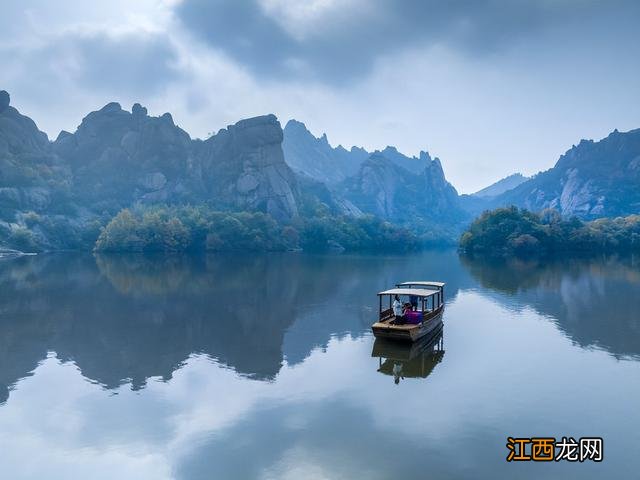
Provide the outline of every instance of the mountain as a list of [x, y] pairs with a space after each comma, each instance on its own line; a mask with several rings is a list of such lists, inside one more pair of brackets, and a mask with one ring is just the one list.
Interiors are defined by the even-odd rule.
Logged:
[[46, 134], [38, 129], [36, 124], [29, 118], [21, 114], [13, 107], [9, 105], [9, 94], [1, 90], [0, 95], [0, 220], [9, 217], [17, 208], [44, 209], [51, 205], [53, 190], [57, 187], [63, 188], [70, 180], [70, 171], [67, 165], [55, 155]]
[[279, 122], [273, 114], [240, 121], [215, 135], [202, 143], [198, 142], [195, 151], [196, 166], [200, 169], [196, 178], [203, 184], [207, 199], [226, 208], [267, 212], [278, 221], [287, 221], [298, 214], [299, 191], [295, 175], [285, 160], [282, 148], [283, 132]]
[[53, 144], [54, 151], [71, 166], [73, 177], [73, 200], [88, 206], [93, 210], [115, 212], [137, 201], [165, 200], [171, 196], [177, 200], [182, 198], [185, 190], [184, 183], [189, 176], [188, 166], [194, 163], [191, 146], [192, 142], [188, 134], [174, 124], [170, 114], [165, 114], [160, 117], [148, 117], [145, 107], [135, 104], [131, 112], [123, 110], [118, 103], [109, 103], [101, 109], [87, 114], [74, 134], [62, 131]]
[[514, 173], [472, 194], [472, 196], [484, 198], [494, 197], [514, 188], [528, 180], [528, 178], [519, 173]]
[[432, 160], [428, 152], [422, 151], [420, 152], [419, 157], [409, 157], [399, 152], [396, 147], [388, 146], [380, 152], [384, 157], [390, 160], [398, 166], [403, 168], [408, 171], [415, 174], [421, 174], [425, 168]]
[[414, 173], [400, 166], [385, 155], [385, 150], [371, 155], [361, 166], [357, 174], [344, 181], [342, 185], [343, 196], [363, 212], [375, 215], [395, 223], [417, 226], [444, 222], [448, 226], [454, 225], [466, 217], [459, 204], [458, 195], [455, 189], [446, 179], [439, 159], [432, 159], [423, 151], [419, 160], [425, 165], [420, 173]]
[[[363, 148], [353, 146], [349, 151], [340, 145], [334, 148], [329, 144], [326, 134], [316, 137], [306, 128], [305, 124], [296, 120], [289, 120], [284, 129], [284, 140], [282, 146], [287, 163], [297, 172], [328, 185], [334, 185], [358, 173], [360, 167], [371, 154]], [[390, 161], [408, 171], [419, 175], [431, 159], [428, 153], [420, 152], [420, 157], [409, 157], [399, 152], [396, 147], [388, 146], [379, 152]]]
[[537, 175], [516, 187], [496, 197], [493, 201], [493, 206], [514, 205], [537, 211], [547, 208], [555, 209], [565, 216], [575, 215], [583, 218], [614, 217], [640, 213], [640, 128], [623, 133], [616, 130], [600, 141], [584, 140], [561, 156], [554, 167]]
[[36, 245], [54, 249], [78, 248], [95, 238], [100, 227], [121, 209], [140, 203], [206, 204], [216, 209], [261, 211], [284, 223], [298, 215], [300, 195], [296, 176], [285, 161], [281, 146], [283, 138], [282, 129], [274, 114], [239, 121], [206, 140], [194, 140], [174, 123], [169, 112], [157, 117], [149, 116], [145, 108], [136, 103], [130, 112], [122, 109], [118, 103], [110, 103], [86, 116], [74, 133], [62, 131], [52, 143], [33, 121], [11, 106], [9, 94], [3, 90], [0, 94], [0, 245], [6, 243], [18, 248], [32, 249]]
[[70, 162], [73, 172], [76, 198], [86, 204], [113, 212], [137, 202], [153, 203], [160, 202], [182, 203], [195, 202], [209, 202], [220, 208], [231, 208], [263, 211], [282, 221], [296, 215], [297, 187], [295, 177], [285, 162], [281, 146], [282, 130], [275, 116], [271, 115], [244, 120], [222, 130], [205, 141], [192, 140], [187, 133], [175, 125], [169, 112], [157, 118], [148, 116], [146, 109], [138, 104], [134, 105], [131, 113], [122, 109], [118, 103], [110, 103], [100, 110], [87, 115], [75, 133], [62, 132], [54, 144], [54, 151]]
[[285, 125], [283, 147], [286, 161], [296, 171], [303, 196], [312, 204], [322, 203], [331, 213], [356, 216], [371, 214], [394, 223], [405, 223], [423, 227], [436, 221], [444, 221], [448, 226], [456, 224], [467, 215], [460, 207], [456, 190], [446, 180], [439, 159], [432, 159], [428, 152], [421, 151], [419, 157], [409, 157], [399, 152], [395, 147], [390, 146], [370, 154], [364, 149], [356, 147], [347, 150], [340, 146], [334, 148], [329, 144], [326, 134], [316, 138], [300, 121], [291, 120]]
[[340, 145], [334, 149], [328, 142], [326, 134], [319, 138], [315, 137], [306, 127], [304, 123], [291, 119], [284, 128], [284, 139], [282, 145], [286, 161], [296, 172], [301, 173], [315, 180], [328, 184], [335, 184], [356, 173], [360, 165], [370, 154], [365, 150], [357, 147], [347, 150]]

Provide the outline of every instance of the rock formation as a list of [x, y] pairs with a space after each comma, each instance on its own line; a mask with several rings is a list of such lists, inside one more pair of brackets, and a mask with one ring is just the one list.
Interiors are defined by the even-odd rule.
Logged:
[[325, 135], [316, 139], [301, 122], [289, 121], [284, 132], [275, 116], [269, 115], [239, 121], [206, 140], [194, 140], [174, 122], [169, 112], [154, 118], [141, 104], [134, 104], [130, 112], [113, 102], [87, 115], [74, 133], [62, 131], [52, 143], [34, 122], [10, 105], [9, 93], [0, 91], [0, 245], [28, 249], [36, 243], [54, 248], [76, 248], [87, 225], [97, 224], [96, 230], [121, 209], [140, 203], [205, 204], [218, 209], [261, 211], [284, 223], [300, 215], [335, 214], [358, 216], [370, 213], [395, 223], [428, 228], [436, 224], [454, 229], [478, 209], [514, 204], [534, 210], [552, 207], [564, 214], [588, 218], [640, 213], [640, 129], [624, 133], [615, 131], [600, 142], [582, 141], [560, 158], [555, 167], [497, 195], [488, 197], [460, 196], [446, 179], [440, 161], [423, 151], [417, 158], [405, 156], [392, 146], [370, 154], [363, 149], [332, 148]]
[[295, 175], [285, 162], [281, 146], [283, 134], [279, 121], [272, 115], [243, 120], [205, 141], [192, 140], [187, 133], [178, 127], [168, 112], [159, 117], [149, 116], [143, 106], [135, 104], [129, 113], [117, 103], [110, 103], [86, 116], [74, 133], [62, 131], [54, 142], [50, 142], [33, 121], [8, 105], [8, 94], [0, 97], [5, 106], [0, 115], [0, 245], [17, 232], [29, 240], [54, 248], [61, 247], [48, 236], [43, 225], [65, 224], [59, 233], [61, 240], [68, 236], [65, 231], [93, 221], [99, 217], [109, 218], [121, 209], [137, 203], [205, 203], [215, 208], [241, 210], [264, 211], [280, 221], [289, 221], [298, 214], [299, 192]]
[[9, 105], [9, 95], [0, 95], [3, 108], [0, 112], [0, 245], [15, 235], [25, 241], [14, 241], [16, 246], [29, 248], [29, 238], [33, 233], [25, 231], [22, 218], [26, 212], [51, 210], [55, 198], [61, 205], [64, 201], [66, 188], [71, 180], [70, 169], [52, 151], [51, 145], [45, 133], [41, 132], [30, 118], [20, 114], [15, 108]]
[[566, 216], [576, 215], [587, 219], [606, 216], [621, 216], [640, 213], [640, 129], [636, 129], [622, 134], [616, 130], [600, 141], [584, 140], [569, 150], [561, 157], [553, 168], [539, 174], [515, 188], [495, 198], [493, 206], [513, 204], [536, 211], [551, 207]]
[[198, 146], [196, 157], [201, 169], [201, 177], [208, 196], [231, 208], [263, 211], [280, 221], [290, 219], [297, 215], [299, 194], [295, 176], [285, 161], [282, 146], [283, 134], [280, 124], [274, 115], [267, 115], [241, 121], [224, 129]]
[[70, 162], [74, 176], [75, 193], [82, 201], [99, 209], [114, 212], [137, 201], [146, 202], [177, 202], [190, 200], [185, 187], [190, 171], [192, 142], [188, 134], [174, 124], [169, 113], [158, 117], [147, 116], [145, 107], [135, 104], [131, 113], [124, 111], [118, 103], [110, 103], [101, 109], [86, 116], [74, 134], [62, 133], [53, 145], [58, 155]]
[[222, 208], [260, 210], [270, 213], [279, 220], [288, 220], [297, 214], [295, 178], [285, 162], [281, 148], [282, 131], [276, 118], [272, 115], [245, 120], [227, 128], [205, 141], [192, 141], [187, 133], [175, 125], [170, 114], [166, 113], [159, 117], [148, 116], [145, 108], [138, 104], [134, 105], [130, 114], [115, 103], [111, 103], [99, 110], [86, 116], [74, 134], [61, 133], [54, 145], [56, 152], [71, 163], [78, 194], [87, 203], [114, 212], [135, 202], [154, 203], [207, 202]]
[[383, 150], [381, 152], [383, 156], [397, 165], [414, 174], [421, 174], [425, 168], [432, 160], [428, 152], [422, 151], [420, 152], [419, 157], [409, 157], [399, 152], [396, 147], [388, 146]]
[[317, 139], [306, 127], [304, 123], [291, 119], [285, 126], [283, 148], [286, 161], [297, 173], [301, 173], [315, 180], [331, 185], [335, 184], [356, 173], [363, 161], [367, 159], [369, 154], [366, 150], [356, 147], [347, 150], [340, 145], [334, 149], [329, 143], [326, 134]]
[[[306, 127], [304, 123], [294, 120], [290, 120], [285, 127], [284, 134], [283, 149], [287, 163], [297, 172], [328, 185], [333, 186], [358, 173], [361, 166], [369, 157], [370, 153], [363, 148], [353, 146], [349, 151], [340, 145], [334, 148], [329, 143], [325, 133], [317, 139]], [[431, 159], [427, 152], [421, 152], [419, 157], [409, 157], [399, 152], [396, 147], [388, 146], [380, 152], [386, 159], [412, 173], [420, 174]]]
[[439, 159], [432, 159], [426, 152], [422, 152], [419, 159], [425, 166], [419, 174], [412, 173], [385, 156], [384, 151], [372, 154], [362, 165], [358, 174], [346, 180], [343, 185], [345, 197], [363, 212], [375, 215], [396, 223], [416, 225], [421, 224], [430, 224], [445, 219], [448, 225], [456, 223], [466, 216], [459, 206], [457, 191], [446, 180]]
[[9, 107], [10, 103], [10, 96], [8, 92], [4, 90], [0, 90], [0, 114], [4, 111]]

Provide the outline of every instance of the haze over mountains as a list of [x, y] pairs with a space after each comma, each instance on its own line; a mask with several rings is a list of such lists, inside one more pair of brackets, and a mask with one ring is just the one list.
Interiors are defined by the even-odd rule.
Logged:
[[560, 157], [554, 167], [502, 194], [495, 199], [495, 205], [514, 204], [535, 211], [551, 207], [566, 216], [576, 215], [583, 218], [614, 217], [640, 213], [640, 128], [623, 133], [615, 130], [601, 141], [583, 140]]
[[[552, 208], [567, 216], [574, 215], [583, 218], [595, 218], [603, 216], [621, 216], [640, 213], [640, 128], [622, 134], [616, 130], [600, 141], [583, 140], [560, 157], [555, 166], [532, 177], [526, 177], [519, 173], [512, 174], [471, 195], [458, 195], [454, 187], [447, 182], [439, 159], [434, 159], [426, 152], [421, 152], [419, 158], [405, 156], [392, 147], [370, 154], [357, 146], [347, 150], [341, 146], [334, 148], [329, 145], [326, 135], [316, 139], [301, 122], [291, 121], [285, 129], [285, 159], [293, 168], [329, 185], [347, 184], [345, 196], [368, 212], [388, 218], [418, 218], [426, 214], [425, 208], [431, 208], [437, 219], [443, 214], [458, 219], [466, 217], [460, 210], [474, 216], [483, 210], [512, 204], [535, 211]], [[429, 187], [417, 178], [424, 174], [430, 177]], [[415, 205], [418, 195], [425, 205]], [[354, 198], [348, 195], [354, 191], [358, 192]], [[350, 181], [344, 181], [352, 173]]]
[[314, 136], [303, 123], [291, 119], [285, 127], [283, 147], [286, 161], [298, 173], [325, 184], [335, 197], [344, 200], [361, 212], [375, 215], [396, 223], [416, 226], [433, 224], [445, 217], [450, 225], [463, 220], [466, 216], [458, 201], [458, 193], [446, 179], [439, 158], [432, 159], [428, 152], [422, 151], [418, 157], [409, 157], [401, 153], [394, 147], [388, 146], [381, 151], [369, 152], [359, 147], [352, 147], [348, 150], [341, 146], [331, 147], [325, 134], [318, 138]]
[[474, 197], [488, 198], [495, 197], [505, 192], [514, 188], [530, 179], [519, 173], [515, 173], [504, 178], [472, 194]]
[[584, 140], [564, 154], [554, 167], [529, 179], [516, 173], [472, 195], [460, 195], [447, 180], [440, 160], [423, 151], [418, 157], [408, 157], [390, 146], [381, 151], [370, 152], [358, 147], [332, 147], [325, 135], [316, 138], [301, 122], [291, 119], [283, 130], [273, 114], [239, 121], [205, 140], [193, 139], [174, 122], [169, 112], [159, 117], [149, 116], [145, 108], [136, 103], [130, 112], [113, 102], [87, 115], [74, 133], [62, 132], [52, 143], [34, 122], [11, 106], [7, 92], [0, 95], [0, 245], [17, 232], [30, 231], [42, 245], [52, 249], [75, 247], [65, 243], [65, 231], [93, 225], [98, 229], [121, 209], [140, 203], [201, 204], [222, 210], [266, 212], [279, 222], [286, 223], [300, 215], [311, 215], [309, 205], [320, 206], [335, 215], [359, 216], [368, 214], [423, 232], [435, 231], [452, 239], [482, 209], [511, 204], [535, 210], [554, 208], [569, 216], [593, 217], [639, 213], [640, 205], [640, 129], [625, 133], [615, 132], [598, 142]]

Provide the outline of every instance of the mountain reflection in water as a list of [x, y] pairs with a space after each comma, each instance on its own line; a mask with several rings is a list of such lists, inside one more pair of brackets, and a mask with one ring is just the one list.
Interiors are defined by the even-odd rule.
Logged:
[[574, 342], [584, 348], [596, 347], [605, 350], [617, 358], [640, 358], [640, 298], [640, 259], [636, 256], [623, 257], [573, 258], [542, 261], [491, 261], [462, 257], [462, 263], [489, 294], [496, 294], [503, 302], [506, 297], [511, 305], [520, 308], [529, 307], [547, 317]]
[[640, 357], [640, 318], [633, 313], [640, 311], [640, 271], [637, 258], [578, 259], [546, 263], [526, 262], [494, 262], [464, 258], [460, 263], [455, 252], [446, 251], [423, 254], [418, 263], [414, 257], [322, 256], [287, 254], [237, 256], [51, 255], [2, 260], [0, 267], [0, 401], [6, 400], [9, 385], [28, 374], [53, 350], [61, 361], [74, 361], [86, 377], [110, 389], [130, 381], [133, 389], [143, 388], [149, 376], [168, 380], [191, 354], [204, 354], [250, 378], [269, 380], [276, 376], [285, 358], [290, 364], [302, 361], [314, 347], [325, 346], [332, 336], [349, 335], [356, 337], [367, 334], [375, 315], [375, 292], [403, 279], [430, 278], [446, 280], [446, 300], [451, 303], [460, 289], [477, 289], [476, 278], [486, 294], [502, 300], [512, 308], [532, 308], [546, 316], [580, 347], [599, 347], [618, 357]]
[[[640, 366], [639, 295], [640, 269], [634, 257], [526, 262], [494, 262], [459, 257], [455, 251], [430, 251], [412, 255], [309, 255], [303, 254], [174, 256], [53, 254], [0, 260], [0, 464], [7, 479], [130, 478], [156, 480], [228, 478], [425, 478], [540, 478], [540, 466], [551, 478], [633, 478], [640, 466], [632, 451], [640, 438], [634, 423]], [[443, 335], [408, 347], [376, 341], [369, 330], [378, 313], [376, 293], [404, 280], [440, 280], [446, 282]], [[600, 464], [563, 463], [514, 465], [504, 462], [506, 436], [538, 435], [604, 436], [606, 460]]]
[[[289, 254], [214, 256], [75, 255], [57, 254], [21, 258], [0, 263], [0, 401], [6, 400], [9, 386], [32, 371], [52, 350], [61, 361], [74, 361], [85, 377], [109, 389], [130, 381], [133, 389], [142, 389], [150, 376], [168, 380], [191, 354], [204, 354], [246, 376], [261, 380], [272, 380], [280, 369], [285, 356], [289, 364], [301, 362], [315, 346], [325, 346], [332, 336], [351, 335], [357, 337], [368, 333], [373, 313], [371, 305], [376, 292], [406, 275], [420, 276], [422, 268], [408, 257], [318, 256]], [[442, 270], [455, 253], [433, 254], [432, 275]], [[454, 295], [458, 287], [454, 278], [448, 294]]]

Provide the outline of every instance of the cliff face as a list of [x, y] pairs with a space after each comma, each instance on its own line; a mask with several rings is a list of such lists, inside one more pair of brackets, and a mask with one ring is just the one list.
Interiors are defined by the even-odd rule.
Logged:
[[[117, 103], [110, 103], [101, 109], [88, 114], [74, 133], [62, 132], [54, 142], [50, 142], [33, 121], [9, 105], [9, 94], [0, 93], [0, 246], [18, 232], [24, 238], [27, 227], [37, 243], [52, 248], [74, 248], [63, 243], [70, 230], [77, 230], [100, 217], [108, 218], [121, 209], [137, 203], [207, 203], [215, 208], [269, 212], [276, 220], [287, 221], [298, 215], [299, 191], [296, 177], [285, 161], [282, 149], [283, 132], [275, 116], [269, 115], [240, 121], [205, 141], [192, 140], [186, 132], [174, 124], [172, 117], [167, 113], [159, 117], [149, 116], [145, 108], [136, 103], [129, 113]], [[58, 239], [52, 238], [50, 230], [56, 230]]]
[[345, 197], [363, 212], [372, 214], [396, 223], [413, 224], [430, 224], [446, 219], [447, 224], [453, 224], [463, 219], [465, 215], [460, 208], [457, 193], [454, 187], [446, 181], [439, 159], [431, 159], [426, 152], [421, 152], [420, 160], [425, 166], [419, 174], [411, 172], [386, 157], [384, 151], [372, 154], [362, 165], [358, 174], [346, 180], [343, 185]]
[[11, 212], [22, 207], [40, 209], [48, 207], [51, 201], [52, 189], [63, 186], [69, 181], [70, 173], [66, 165], [53, 154], [51, 146], [45, 133], [40, 131], [31, 119], [22, 115], [14, 108], [9, 105], [9, 94], [2, 90], [0, 102], [0, 219], [11, 220]]
[[463, 215], [460, 211], [457, 192], [446, 180], [439, 159], [433, 160], [427, 152], [420, 152], [419, 157], [410, 157], [401, 153], [394, 147], [390, 146], [370, 154], [364, 149], [356, 147], [347, 150], [340, 146], [332, 148], [325, 135], [317, 139], [301, 122], [290, 120], [285, 127], [283, 147], [285, 158], [297, 174], [304, 198], [313, 197], [323, 203], [332, 213], [359, 216], [364, 213], [375, 215], [393, 222], [430, 222], [447, 217], [444, 213], [452, 214], [454, 224]]
[[188, 134], [175, 125], [170, 114], [166, 113], [159, 117], [149, 117], [145, 108], [135, 104], [131, 113], [121, 109], [120, 104], [112, 103], [86, 117], [75, 134], [61, 133], [54, 145], [55, 151], [62, 157], [69, 160], [73, 170], [78, 197], [92, 205], [114, 211], [136, 202], [154, 203], [159, 202], [180, 203], [205, 201], [218, 207], [265, 211], [281, 221], [296, 216], [297, 185], [294, 176], [285, 162], [281, 147], [282, 130], [275, 116], [270, 115], [241, 121], [205, 141], [192, 141]]
[[496, 197], [494, 204], [499, 205], [513, 204], [536, 211], [551, 207], [568, 216], [573, 215], [589, 218], [630, 215], [640, 213], [640, 129], [623, 133], [614, 130], [608, 137], [599, 141], [583, 140], [564, 154], [553, 168], [539, 174], [516, 188]]
[[[326, 134], [316, 138], [307, 128], [304, 123], [295, 120], [291, 120], [285, 125], [283, 147], [286, 161], [295, 171], [333, 187], [347, 178], [357, 174], [361, 166], [371, 155], [366, 149], [353, 146], [349, 151], [340, 145], [334, 148], [329, 144]], [[373, 153], [379, 153], [396, 165], [412, 173], [420, 174], [431, 159], [427, 152], [421, 152], [420, 157], [409, 157], [401, 153], [394, 146], [387, 146], [383, 151]]]
[[90, 206], [93, 210], [114, 212], [135, 202], [185, 201], [192, 198], [185, 184], [188, 182], [192, 164], [191, 151], [191, 140], [188, 134], [174, 124], [170, 114], [165, 114], [160, 117], [149, 117], [145, 109], [136, 103], [131, 113], [122, 109], [118, 103], [110, 103], [98, 111], [93, 112], [85, 117], [75, 133], [61, 132], [53, 145], [54, 151], [71, 165], [74, 182], [74, 192], [76, 200]]
[[421, 174], [425, 168], [429, 165], [432, 160], [428, 152], [422, 151], [420, 152], [419, 157], [409, 157], [399, 152], [396, 147], [390, 146], [386, 146], [380, 153], [386, 158], [398, 166], [414, 174]]
[[200, 179], [209, 198], [235, 208], [267, 212], [277, 220], [287, 220], [298, 214], [298, 188], [295, 176], [285, 161], [282, 146], [283, 134], [280, 124], [273, 114], [240, 121], [234, 125], [222, 130], [216, 135], [198, 145], [196, 157], [200, 172]]
[[417, 197], [418, 192], [409, 172], [399, 167], [379, 153], [374, 153], [363, 163], [357, 175], [346, 181], [346, 196], [360, 209], [364, 212], [376, 215], [389, 220], [398, 218], [401, 213], [398, 209], [400, 203], [413, 197]]
[[18, 247], [29, 247], [25, 225], [31, 222], [34, 231], [27, 235], [43, 238], [44, 234], [38, 225], [33, 225], [34, 216], [27, 212], [48, 211], [55, 215], [59, 206], [65, 202], [71, 183], [71, 171], [67, 164], [54, 154], [46, 134], [40, 131], [31, 119], [21, 114], [10, 105], [10, 98], [8, 92], [0, 91], [0, 247], [8, 243]]

